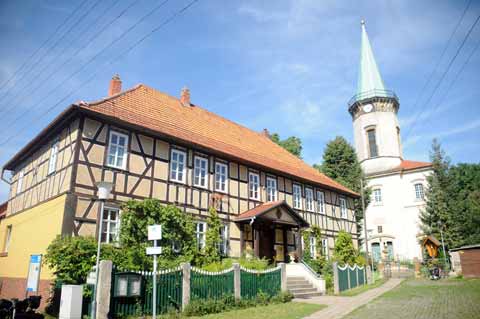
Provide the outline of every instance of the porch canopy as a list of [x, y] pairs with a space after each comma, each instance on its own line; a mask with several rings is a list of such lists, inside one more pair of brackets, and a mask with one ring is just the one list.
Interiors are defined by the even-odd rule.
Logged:
[[[296, 250], [298, 256], [301, 256], [301, 245], [298, 241], [300, 239], [299, 229], [309, 227], [309, 223], [284, 201], [275, 201], [261, 204], [237, 216], [234, 221], [239, 224], [241, 232], [241, 250], [243, 254], [248, 247], [253, 248], [255, 256], [262, 258], [266, 258], [270, 260], [285, 261], [287, 257], [288, 252]], [[293, 237], [293, 242], [289, 242], [287, 238], [287, 233], [292, 231], [298, 234]]]
[[269, 202], [264, 203], [239, 215], [234, 220], [239, 223], [248, 223], [252, 225], [257, 221], [262, 222], [266, 222], [291, 226], [295, 228], [300, 228], [309, 227], [309, 223], [302, 217], [284, 201]]

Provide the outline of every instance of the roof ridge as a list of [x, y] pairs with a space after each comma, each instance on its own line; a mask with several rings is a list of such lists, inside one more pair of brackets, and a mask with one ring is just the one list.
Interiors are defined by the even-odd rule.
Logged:
[[190, 107], [183, 106], [178, 98], [142, 83], [127, 90], [106, 98], [91, 102], [81, 107], [131, 122], [131, 116], [135, 115], [136, 120], [131, 123], [159, 131], [164, 127], [165, 134], [211, 148], [217, 148], [228, 154], [236, 156], [245, 160], [296, 176], [325, 186], [329, 186], [344, 192], [359, 195], [347, 187], [322, 173], [306, 162], [291, 153], [261, 133], [213, 112], [199, 105], [194, 104]]

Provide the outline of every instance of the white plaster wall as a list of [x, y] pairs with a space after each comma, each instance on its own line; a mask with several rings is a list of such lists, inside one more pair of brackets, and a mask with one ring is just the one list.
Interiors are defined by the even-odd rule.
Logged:
[[[397, 136], [397, 128], [399, 125], [396, 113], [389, 111], [377, 111], [360, 115], [353, 123], [355, 147], [360, 161], [364, 170], [367, 174], [391, 169], [399, 165], [401, 161], [402, 153]], [[368, 159], [368, 142], [366, 128], [371, 126], [375, 126], [376, 130], [376, 139], [379, 157]]]
[[[425, 202], [416, 200], [414, 184], [420, 182], [424, 185], [424, 191], [427, 187], [426, 176], [431, 173], [430, 169], [429, 170], [413, 171], [402, 174], [399, 173], [386, 176], [374, 177], [369, 179], [369, 185], [373, 188], [379, 187], [382, 191], [382, 204], [377, 204], [373, 203], [373, 199], [367, 209], [367, 229], [371, 229], [374, 231], [369, 236], [374, 236], [379, 235], [377, 231], [379, 225], [383, 227], [383, 234], [392, 235], [395, 237], [393, 241], [394, 256], [403, 259], [412, 259], [415, 257], [421, 258], [421, 250], [417, 240], [420, 230], [420, 226], [419, 216], [420, 210], [424, 208]], [[371, 252], [371, 246], [369, 243], [369, 248]]]

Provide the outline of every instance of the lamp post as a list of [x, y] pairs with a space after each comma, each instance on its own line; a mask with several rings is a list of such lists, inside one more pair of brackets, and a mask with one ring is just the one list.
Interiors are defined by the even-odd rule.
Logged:
[[100, 181], [102, 182], [95, 183], [98, 189], [98, 199], [101, 203], [98, 229], [97, 240], [97, 253], [96, 257], [95, 280], [95, 285], [93, 297], [92, 311], [91, 316], [92, 318], [96, 318], [96, 302], [98, 282], [99, 268], [100, 256], [101, 244], [101, 240], [103, 221], [103, 217], [104, 205], [106, 200], [109, 197], [113, 184], [109, 182]]
[[[364, 195], [364, 193], [363, 180], [361, 176], [360, 180], [361, 196], [363, 215], [363, 223], [365, 242], [365, 249], [367, 261], [368, 262], [369, 251], [368, 246], [368, 235], [366, 217], [366, 213]], [[373, 278], [373, 265], [371, 271]], [[372, 254], [372, 260], [373, 258], [373, 252]]]

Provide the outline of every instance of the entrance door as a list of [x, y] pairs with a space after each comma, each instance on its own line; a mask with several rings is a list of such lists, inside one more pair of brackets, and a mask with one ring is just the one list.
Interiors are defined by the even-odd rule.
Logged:
[[274, 229], [272, 229], [268, 226], [264, 226], [260, 231], [260, 258], [264, 257], [268, 259], [268, 260], [272, 260], [275, 255], [274, 246]]
[[372, 253], [373, 259], [375, 262], [379, 262], [381, 257], [380, 244], [378, 243], [372, 243], [371, 245], [372, 249]]

